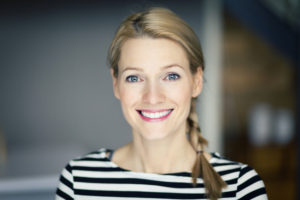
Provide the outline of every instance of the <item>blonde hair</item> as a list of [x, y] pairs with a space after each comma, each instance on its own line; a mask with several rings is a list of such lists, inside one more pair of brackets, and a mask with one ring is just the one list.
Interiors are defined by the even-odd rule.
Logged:
[[[129, 39], [134, 38], [146, 37], [157, 38], [165, 38], [176, 42], [182, 46], [186, 53], [190, 63], [190, 69], [193, 74], [197, 71], [198, 67], [201, 67], [204, 71], [204, 61], [200, 43], [196, 35], [189, 25], [170, 10], [163, 8], [151, 8], [144, 11], [135, 13], [126, 18], [119, 27], [114, 37], [108, 53], [108, 59], [110, 66], [113, 70], [113, 74], [116, 78], [118, 75], [118, 63], [120, 58], [122, 45]], [[192, 98], [190, 113], [187, 119], [187, 130], [189, 141], [197, 153], [197, 157], [192, 172], [192, 178], [194, 186], [196, 186], [198, 176], [203, 178], [207, 194], [210, 199], [217, 199], [221, 194], [222, 188], [226, 187], [226, 184], [206, 159], [203, 153], [204, 146], [207, 146], [207, 141], [202, 137], [197, 117], [196, 108], [196, 98]]]

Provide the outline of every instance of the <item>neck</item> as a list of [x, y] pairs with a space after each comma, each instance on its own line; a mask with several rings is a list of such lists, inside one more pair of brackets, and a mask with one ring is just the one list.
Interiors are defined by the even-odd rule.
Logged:
[[132, 167], [134, 171], [140, 171], [150, 173], [162, 173], [187, 172], [191, 172], [192, 167], [194, 163], [196, 157], [195, 152], [184, 134], [179, 134], [177, 135], [172, 135], [172, 138], [167, 138], [155, 140], [146, 140], [141, 137], [137, 136], [133, 138], [133, 142], [129, 144], [128, 149], [132, 158]]

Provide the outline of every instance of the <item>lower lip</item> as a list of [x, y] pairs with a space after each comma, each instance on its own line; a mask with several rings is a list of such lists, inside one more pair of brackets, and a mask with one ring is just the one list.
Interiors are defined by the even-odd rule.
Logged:
[[143, 116], [139, 111], [138, 113], [141, 117], [142, 119], [148, 122], [157, 122], [162, 121], [169, 117], [173, 111], [172, 109], [168, 114], [163, 116], [159, 118], [150, 118]]

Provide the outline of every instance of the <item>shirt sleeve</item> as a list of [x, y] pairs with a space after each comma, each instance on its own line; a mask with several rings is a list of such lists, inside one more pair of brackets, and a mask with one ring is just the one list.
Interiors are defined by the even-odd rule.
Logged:
[[240, 200], [267, 200], [268, 198], [266, 192], [265, 186], [263, 182], [256, 171], [247, 165], [242, 165], [238, 181], [237, 194], [237, 199]]
[[55, 200], [74, 200], [73, 180], [72, 169], [71, 164], [70, 166], [70, 162], [63, 170], [60, 176], [59, 183], [58, 187], [57, 187]]

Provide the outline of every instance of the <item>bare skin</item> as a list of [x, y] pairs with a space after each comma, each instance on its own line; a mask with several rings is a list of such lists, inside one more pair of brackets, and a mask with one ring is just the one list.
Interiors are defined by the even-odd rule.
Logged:
[[[190, 73], [189, 62], [184, 50], [180, 45], [170, 40], [163, 39], [139, 38], [127, 40], [121, 50], [121, 55], [119, 63], [119, 76], [115, 78], [112, 74], [114, 92], [115, 96], [120, 100], [124, 116], [132, 128], [133, 140], [128, 144], [116, 150], [113, 156], [112, 161], [122, 168], [137, 172], [156, 173], [160, 173], [191, 172], [196, 158], [196, 153], [192, 146], [186, 137], [186, 120], [189, 113], [191, 98], [200, 95], [202, 88], [202, 69], [198, 66], [198, 71], [194, 74]], [[151, 116], [154, 113], [162, 115], [166, 111], [171, 113], [162, 118]], [[210, 160], [210, 154], [205, 153], [206, 158]], [[141, 114], [140, 109], [145, 115]]]

